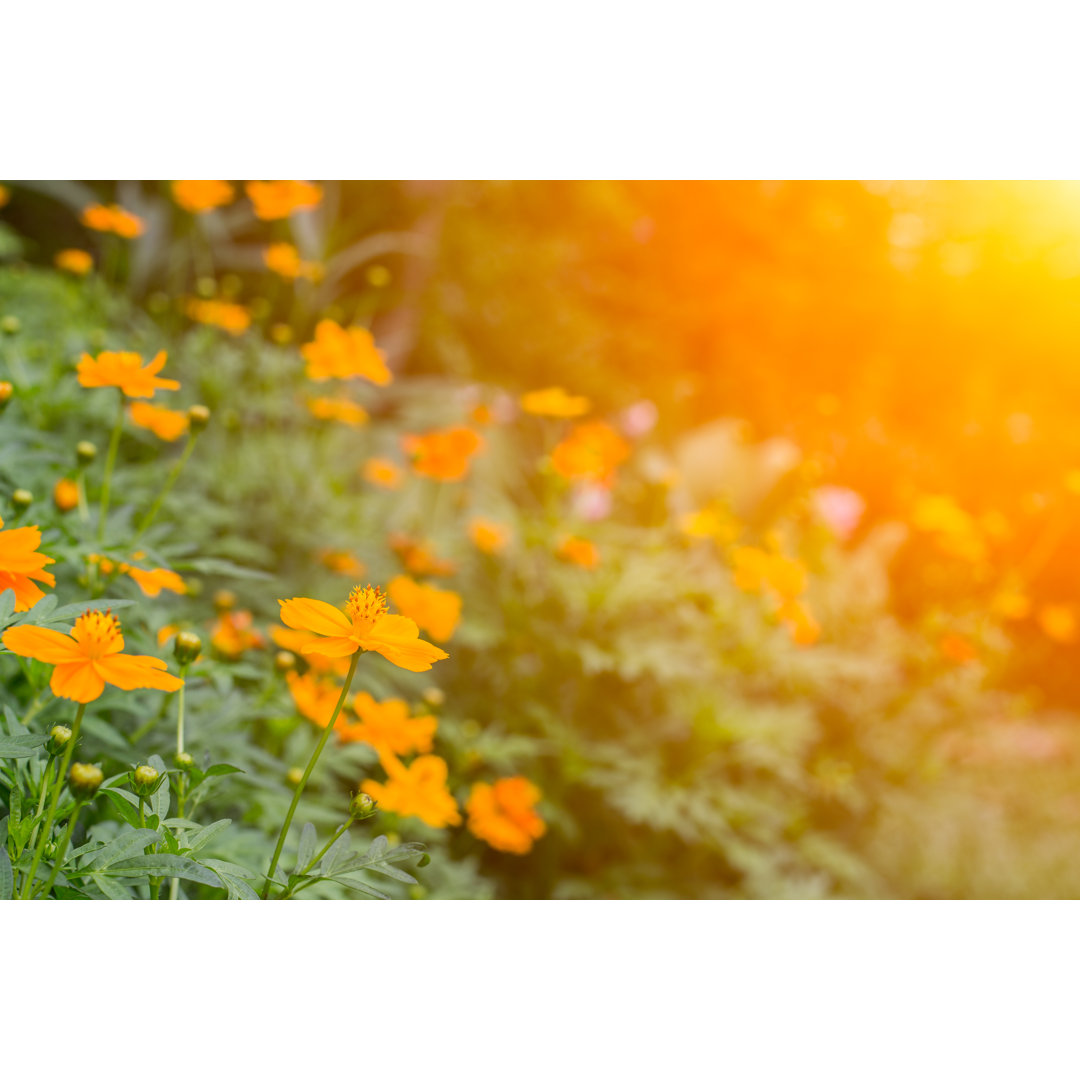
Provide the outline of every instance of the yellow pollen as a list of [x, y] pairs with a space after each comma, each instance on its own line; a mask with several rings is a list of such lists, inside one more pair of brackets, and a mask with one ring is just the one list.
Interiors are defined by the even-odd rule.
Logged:
[[387, 600], [380, 589], [369, 585], [365, 587], [357, 586], [352, 590], [346, 605], [346, 611], [353, 624], [354, 631], [364, 631], [370, 629], [377, 619], [387, 612]]
[[77, 619], [70, 635], [79, 643], [87, 657], [91, 659], [98, 659], [107, 654], [118, 640], [122, 648], [122, 636], [119, 620], [109, 612], [89, 611]]

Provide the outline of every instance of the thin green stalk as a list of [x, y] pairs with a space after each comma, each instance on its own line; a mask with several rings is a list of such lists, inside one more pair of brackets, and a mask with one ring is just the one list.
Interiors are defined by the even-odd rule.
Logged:
[[56, 854], [52, 870], [43, 890], [41, 896], [47, 898], [61, 867], [79, 814], [83, 805], [83, 801], [79, 799], [69, 819]]
[[[188, 665], [183, 663], [180, 668], [180, 676], [182, 683], [178, 691], [178, 709], [176, 751], [177, 757], [184, 752], [184, 713], [185, 701], [184, 694], [186, 681], [185, 677]], [[182, 819], [185, 815], [186, 783], [187, 778], [185, 773], [181, 772], [178, 779], [177, 791], [178, 805], [177, 816]], [[171, 878], [170, 883], [169, 899], [174, 900], [178, 899], [179, 878]]]
[[105, 468], [100, 502], [98, 532], [98, 540], [99, 544], [104, 542], [105, 526], [110, 496], [111, 480], [117, 456], [120, 438], [123, 426], [125, 399], [123, 393], [119, 391], [119, 408], [110, 439]]
[[[350, 817], [346, 822], [342, 824], [318, 853], [302, 868], [298, 868], [299, 875], [306, 875], [323, 857], [352, 824], [355, 819]], [[296, 895], [290, 888], [279, 899], [286, 899], [291, 895]], [[299, 887], [296, 892], [300, 891]]]
[[[43, 810], [47, 792], [51, 782], [51, 775], [53, 762], [50, 757], [46, 763], [42, 776], [41, 788], [35, 817], [40, 818]], [[39, 820], [34, 826], [29, 839], [28, 846], [33, 849], [36, 841], [41, 822]]]
[[358, 649], [352, 656], [349, 670], [343, 687], [335, 708], [298, 784], [286, 815], [266, 877], [262, 898], [268, 899], [272, 884], [272, 880], [295, 812], [301, 795], [312, 772], [333, 730], [350, 688], [357, 666], [360, 653]]
[[28, 900], [37, 870], [52, 828], [60, 792], [63, 786], [63, 778], [66, 776], [77, 740], [86, 706], [85, 703], [80, 703], [72, 726], [72, 734], [66, 746], [59, 766], [57, 783], [53, 784], [46, 816], [30, 867], [19, 898]]
[[136, 530], [134, 540], [138, 540], [154, 520], [162, 505], [164, 500], [172, 488], [187, 462], [191, 454], [199, 433], [190, 433], [183, 453], [170, 473], [153, 504]]
[[80, 519], [84, 524], [90, 521], [88, 505], [86, 496], [85, 477], [85, 471], [81, 469], [77, 473], [76, 482], [78, 493], [78, 510]]

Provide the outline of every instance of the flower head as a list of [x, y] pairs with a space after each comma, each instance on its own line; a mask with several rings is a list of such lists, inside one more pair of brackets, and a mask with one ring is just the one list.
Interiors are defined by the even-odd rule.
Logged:
[[136, 426], [150, 431], [159, 438], [165, 441], [175, 441], [189, 430], [189, 417], [187, 412], [156, 406], [144, 401], [134, 401], [130, 407], [129, 414], [132, 421]]
[[484, 440], [478, 433], [467, 427], [453, 427], [446, 429], [432, 431], [422, 435], [405, 435], [402, 440], [404, 451], [411, 456], [413, 470], [419, 475], [445, 482], [461, 481], [467, 474], [471, 457], [485, 446]]
[[497, 850], [524, 855], [531, 849], [535, 840], [546, 832], [546, 824], [533, 808], [541, 797], [540, 789], [525, 777], [515, 776], [497, 780], [494, 784], [478, 783], [473, 785], [466, 807], [469, 831]]
[[221, 180], [176, 180], [171, 183], [173, 198], [181, 208], [193, 214], [204, 214], [229, 203], [235, 198], [235, 189], [229, 182]]
[[235, 659], [251, 648], [264, 648], [265, 643], [262, 633], [252, 629], [253, 617], [250, 611], [242, 610], [226, 610], [221, 612], [211, 629], [211, 646], [228, 659]]
[[61, 513], [66, 513], [78, 506], [79, 502], [79, 487], [77, 482], [69, 478], [60, 478], [53, 489], [53, 496], [54, 504]]
[[231, 302], [199, 299], [193, 298], [187, 301], [186, 312], [190, 318], [205, 325], [216, 326], [235, 336], [244, 333], [251, 325], [251, 314], [244, 306]]
[[245, 184], [245, 191], [252, 202], [256, 216], [262, 220], [277, 220], [285, 218], [297, 211], [312, 209], [320, 203], [322, 198], [322, 190], [320, 186], [309, 182], [290, 180], [278, 181], [250, 181]]
[[132, 398], [152, 398], [157, 390], [179, 390], [180, 382], [156, 376], [166, 364], [167, 354], [162, 350], [143, 368], [141, 355], [133, 352], [120, 352], [104, 351], [94, 358], [84, 352], [76, 369], [81, 386], [89, 388], [112, 387], [120, 389], [125, 396]]
[[[298, 711], [303, 717], [322, 727], [326, 726], [334, 712], [341, 690], [335, 683], [320, 678], [312, 672], [302, 675], [290, 670], [285, 674], [289, 690]], [[345, 724], [344, 716], [339, 716], [335, 727], [343, 728]]]
[[64, 249], [57, 253], [54, 259], [54, 263], [58, 268], [79, 276], [84, 276], [93, 268], [93, 258], [90, 253], [79, 249]]
[[3, 531], [3, 523], [0, 519], [0, 593], [9, 589], [15, 593], [15, 612], [23, 612], [28, 610], [45, 595], [34, 582], [39, 582], [51, 586], [55, 584], [55, 577], [43, 568], [56, 561], [37, 550], [41, 541], [41, 530], [35, 526], [27, 526]]
[[263, 250], [263, 260], [268, 269], [282, 277], [291, 280], [301, 278], [316, 281], [322, 276], [323, 269], [319, 263], [302, 260], [296, 248], [291, 244], [282, 242], [271, 245]]
[[115, 204], [109, 206], [94, 204], [83, 209], [81, 216], [82, 223], [95, 231], [110, 232], [127, 239], [131, 239], [140, 235], [146, 229], [143, 221], [135, 215]]
[[440, 589], [434, 586], [419, 583], [406, 576], [400, 575], [391, 580], [388, 585], [388, 595], [397, 608], [421, 628], [427, 631], [435, 641], [442, 642], [450, 640], [460, 618], [462, 602], [460, 595], [453, 591]]
[[42, 627], [19, 626], [6, 631], [2, 638], [3, 645], [14, 654], [55, 665], [49, 685], [55, 695], [82, 703], [94, 701], [101, 695], [107, 683], [125, 690], [152, 688], [171, 691], [181, 688], [182, 680], [168, 673], [166, 662], [155, 657], [123, 654], [124, 641], [119, 620], [108, 612], [88, 611], [77, 619], [69, 634]]
[[408, 705], [403, 699], [391, 698], [379, 703], [369, 693], [361, 692], [354, 697], [353, 708], [360, 719], [360, 723], [349, 723], [341, 727], [339, 737], [342, 742], [363, 742], [375, 749], [381, 756], [388, 753], [399, 756], [414, 752], [427, 753], [431, 751], [439, 720], [430, 714], [410, 718]]
[[335, 421], [355, 428], [363, 425], [369, 420], [369, 415], [363, 407], [353, 402], [325, 397], [307, 399], [307, 405], [310, 413], [318, 419]]
[[327, 550], [320, 553], [319, 558], [323, 565], [333, 572], [354, 578], [363, 574], [365, 570], [364, 564], [351, 552], [343, 550]]
[[487, 554], [497, 554], [505, 548], [511, 539], [511, 531], [509, 526], [482, 517], [478, 517], [471, 520], [468, 527], [470, 539], [479, 550]]
[[592, 421], [575, 425], [569, 435], [556, 446], [551, 456], [551, 464], [558, 474], [571, 481], [588, 481], [610, 487], [614, 483], [617, 466], [628, 458], [630, 451], [629, 445], [608, 423], [601, 421]]
[[384, 355], [375, 345], [374, 339], [369, 331], [361, 327], [344, 327], [329, 319], [323, 319], [316, 326], [314, 340], [301, 347], [301, 354], [307, 364], [305, 375], [313, 381], [325, 381], [331, 378], [344, 379], [362, 377], [383, 387], [392, 381], [392, 375], [386, 364]]
[[566, 536], [561, 539], [556, 549], [557, 556], [562, 560], [590, 570], [596, 569], [601, 561], [597, 546], [587, 539], [571, 536]]
[[591, 406], [590, 400], [582, 396], [572, 396], [559, 386], [525, 393], [519, 399], [521, 407], [526, 413], [541, 416], [564, 418], [578, 417], [588, 412]]
[[364, 479], [368, 482], [380, 487], [390, 490], [397, 490], [402, 484], [402, 471], [398, 465], [386, 458], [370, 458], [364, 464], [361, 471]]
[[188, 592], [187, 586], [181, 577], [173, 571], [165, 568], [159, 568], [151, 570], [145, 570], [126, 563], [121, 563], [118, 569], [132, 578], [146, 596], [157, 597], [164, 589], [182, 595]]
[[454, 574], [457, 568], [452, 561], [438, 557], [431, 542], [419, 540], [402, 533], [391, 533], [388, 538], [389, 546], [401, 560], [404, 566], [410, 573], [418, 575], [447, 576]]
[[384, 755], [381, 760], [389, 778], [385, 784], [369, 780], [362, 782], [361, 790], [376, 800], [382, 810], [395, 812], [404, 816], [416, 816], [431, 827], [438, 828], [460, 824], [461, 818], [455, 800], [447, 788], [448, 766], [442, 758], [432, 755], [417, 756], [407, 767], [391, 755]]
[[434, 663], [449, 656], [444, 651], [420, 639], [418, 627], [411, 618], [388, 613], [386, 599], [381, 590], [370, 586], [353, 588], [344, 611], [320, 600], [304, 598], [280, 599], [282, 621], [291, 628], [310, 631], [320, 637], [300, 647], [303, 656], [314, 653], [332, 657], [348, 656], [358, 651], [375, 651], [398, 666], [411, 671], [427, 671]]

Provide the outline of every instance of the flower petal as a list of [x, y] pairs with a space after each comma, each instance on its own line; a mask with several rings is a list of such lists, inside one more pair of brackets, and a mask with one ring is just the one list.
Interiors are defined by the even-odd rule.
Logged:
[[168, 673], [166, 663], [159, 658], [141, 655], [114, 654], [95, 661], [94, 666], [98, 675], [111, 684], [123, 690], [130, 690], [142, 688], [152, 688], [168, 691], [178, 690], [183, 684], [183, 680]]
[[3, 634], [2, 641], [4, 646], [15, 654], [55, 665], [81, 662], [86, 659], [77, 642], [70, 636], [51, 629], [33, 626], [20, 626], [9, 630]]
[[416, 672], [429, 670], [432, 664], [449, 656], [446, 652], [418, 637], [419, 631], [414, 621], [401, 615], [385, 615], [380, 618], [364, 638], [362, 648], [368, 651], [375, 651], [399, 667]]
[[96, 700], [104, 690], [104, 681], [95, 669], [94, 662], [80, 656], [79, 662], [65, 663], [55, 667], [50, 682], [50, 688], [55, 695], [82, 703], [86, 703]]
[[358, 641], [351, 637], [330, 637], [307, 643], [301, 647], [301, 654], [306, 655], [313, 653], [330, 657], [341, 657], [350, 655], [359, 649]]
[[351, 631], [352, 623], [343, 611], [325, 602], [307, 598], [294, 598], [279, 601], [281, 608], [280, 616], [285, 625], [295, 629], [308, 630], [328, 637], [341, 637], [343, 631]]

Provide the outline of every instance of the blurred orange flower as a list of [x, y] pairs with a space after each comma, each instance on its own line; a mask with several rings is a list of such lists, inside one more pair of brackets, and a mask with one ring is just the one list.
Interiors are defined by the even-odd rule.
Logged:
[[821, 627], [810, 611], [799, 601], [791, 599], [782, 603], [778, 611], [778, 617], [787, 628], [794, 643], [804, 647], [815, 644], [821, 637]]
[[135, 401], [129, 408], [130, 419], [136, 426], [150, 431], [158, 437], [166, 441], [174, 441], [187, 432], [189, 425], [189, 418], [187, 412], [155, 406], [147, 402]]
[[301, 647], [304, 657], [314, 653], [335, 657], [349, 656], [359, 650], [377, 652], [396, 665], [410, 671], [427, 671], [434, 663], [449, 656], [444, 651], [419, 638], [417, 624], [408, 617], [388, 613], [386, 600], [380, 590], [370, 586], [353, 588], [344, 611], [320, 600], [305, 598], [280, 599], [282, 621], [291, 628], [311, 631], [320, 638]]
[[87, 704], [99, 698], [107, 683], [125, 690], [152, 688], [170, 691], [180, 689], [183, 680], [167, 673], [167, 663], [155, 657], [123, 654], [124, 641], [119, 620], [108, 612], [88, 611], [77, 619], [69, 634], [37, 626], [18, 626], [4, 633], [2, 640], [5, 647], [17, 655], [38, 660], [55, 666], [49, 685], [54, 695]]
[[162, 350], [143, 368], [141, 355], [133, 352], [118, 352], [106, 351], [98, 354], [97, 359], [84, 352], [77, 366], [79, 384], [86, 388], [113, 387], [120, 389], [125, 396], [133, 398], [152, 398], [157, 390], [178, 390], [181, 384], [174, 380], [156, 377], [166, 363], [167, 354]]
[[617, 466], [629, 457], [630, 446], [608, 423], [601, 421], [590, 421], [575, 425], [568, 436], [556, 446], [551, 455], [551, 464], [558, 474], [571, 481], [588, 481], [608, 488], [615, 482]]
[[303, 181], [289, 180], [278, 181], [248, 181], [245, 185], [245, 190], [252, 203], [256, 216], [262, 220], [279, 220], [301, 210], [309, 210], [320, 204], [323, 192], [319, 185]]
[[449, 590], [442, 590], [430, 585], [422, 584], [400, 574], [388, 583], [388, 595], [401, 612], [430, 634], [435, 641], [444, 642], [450, 640], [460, 619], [462, 602], [459, 594]]
[[58, 268], [80, 276], [86, 275], [93, 268], [93, 259], [90, 253], [79, 249], [65, 249], [58, 252], [54, 258], [54, 263]]
[[303, 656], [311, 672], [326, 673], [332, 672], [343, 677], [348, 671], [349, 663], [347, 659], [325, 656], [315, 652], [303, 653], [304, 646], [319, 641], [319, 636], [307, 631], [295, 630], [280, 626], [270, 628], [271, 639], [281, 648]]
[[448, 766], [442, 758], [432, 755], [419, 756], [407, 767], [391, 755], [383, 755], [382, 762], [389, 776], [385, 785], [368, 779], [362, 783], [361, 790], [376, 800], [380, 809], [397, 813], [403, 816], [415, 816], [431, 827], [438, 828], [460, 824], [461, 817], [454, 799], [447, 788]]
[[53, 492], [54, 504], [61, 513], [66, 513], [78, 506], [79, 502], [79, 487], [77, 482], [68, 478], [60, 478], [54, 487]]
[[263, 260], [268, 269], [282, 277], [292, 281], [302, 277], [316, 282], [322, 275], [323, 269], [319, 263], [302, 260], [298, 251], [292, 244], [281, 242], [269, 246], [263, 250]]
[[14, 529], [5, 530], [0, 519], [0, 592], [10, 589], [14, 592], [16, 600], [14, 611], [21, 612], [28, 610], [45, 595], [33, 582], [39, 582], [51, 586], [56, 585], [54, 576], [43, 568], [56, 561], [37, 550], [41, 541], [41, 532], [37, 526], [26, 526]]
[[1046, 604], [1039, 609], [1038, 618], [1040, 626], [1047, 637], [1060, 644], [1070, 644], [1076, 640], [1078, 627], [1076, 613], [1072, 606], [1067, 604]]
[[[292, 671], [287, 671], [286, 678], [289, 690], [298, 711], [305, 718], [324, 728], [329, 722], [341, 693], [341, 687], [332, 682], [319, 678], [312, 672], [302, 675]], [[343, 728], [343, 717], [339, 716], [335, 729]]]
[[370, 332], [362, 327], [344, 327], [328, 319], [323, 319], [316, 326], [314, 340], [301, 347], [301, 354], [307, 363], [306, 376], [313, 381], [323, 381], [333, 378], [344, 379], [362, 377], [383, 387], [392, 381], [392, 375], [385, 362], [385, 357], [377, 347]]
[[556, 549], [557, 556], [563, 560], [589, 570], [597, 568], [600, 563], [600, 555], [596, 545], [587, 539], [571, 536], [565, 536], [560, 541]]
[[338, 735], [342, 742], [363, 742], [375, 749], [380, 756], [391, 754], [399, 756], [413, 752], [426, 753], [431, 751], [438, 722], [436, 717], [429, 715], [410, 717], [408, 704], [403, 699], [391, 698], [379, 703], [368, 692], [359, 692], [354, 699], [352, 705], [361, 722], [345, 724]]
[[449, 576], [456, 572], [456, 566], [452, 561], [440, 558], [436, 555], [432, 545], [428, 542], [420, 541], [401, 533], [391, 533], [388, 538], [389, 547], [398, 555], [406, 569], [414, 575]]
[[204, 214], [229, 203], [235, 198], [235, 189], [229, 182], [221, 180], [176, 180], [171, 183], [173, 198], [180, 207], [193, 214]]
[[320, 553], [319, 558], [323, 565], [334, 572], [355, 578], [361, 576], [365, 571], [365, 566], [352, 552], [341, 550], [327, 550]]
[[571, 418], [583, 415], [589, 411], [591, 403], [587, 397], [570, 395], [562, 387], [553, 387], [529, 392], [522, 395], [519, 400], [523, 411], [534, 415], [563, 418]]
[[1031, 602], [1019, 586], [1006, 584], [995, 594], [991, 601], [991, 609], [994, 614], [1003, 619], [1010, 620], [1020, 620], [1026, 618], [1031, 610]]
[[369, 415], [363, 407], [353, 402], [325, 397], [307, 399], [307, 406], [311, 414], [317, 418], [323, 420], [336, 421], [354, 427], [360, 427], [368, 421]]
[[188, 592], [187, 586], [180, 575], [169, 569], [159, 568], [149, 571], [122, 562], [119, 566], [120, 572], [127, 574], [136, 582], [144, 594], [150, 597], [157, 597], [164, 589], [182, 595]]
[[453, 427], [447, 429], [431, 431], [423, 435], [406, 435], [402, 437], [402, 446], [411, 459], [413, 470], [419, 475], [445, 482], [459, 481], [466, 476], [472, 455], [484, 448], [484, 440], [477, 432], [465, 427]]
[[235, 336], [242, 334], [251, 326], [251, 313], [242, 305], [231, 302], [190, 298], [186, 305], [186, 314], [193, 320], [205, 325], [215, 326]]
[[804, 592], [807, 586], [807, 573], [802, 563], [795, 559], [788, 558], [780, 554], [745, 545], [732, 550], [733, 584], [742, 591], [753, 593], [761, 592], [766, 586], [771, 588], [785, 601], [793, 600]]
[[523, 855], [530, 851], [535, 840], [544, 835], [547, 826], [533, 808], [541, 797], [540, 789], [525, 777], [516, 776], [499, 779], [494, 784], [478, 783], [473, 785], [466, 805], [468, 830], [497, 850]]
[[80, 219], [84, 225], [96, 231], [113, 233], [124, 238], [130, 239], [141, 235], [145, 228], [143, 221], [135, 215], [115, 204], [108, 206], [93, 204], [83, 209]]
[[943, 636], [939, 643], [940, 652], [944, 658], [955, 664], [965, 664], [970, 663], [978, 659], [978, 651], [968, 638], [956, 633], [950, 633]]
[[723, 503], [715, 502], [696, 511], [684, 514], [679, 518], [678, 527], [683, 534], [692, 538], [706, 538], [714, 540], [716, 544], [723, 546], [735, 542], [743, 528], [735, 516]]
[[386, 458], [369, 458], [362, 467], [363, 478], [370, 483], [394, 491], [400, 487], [403, 479], [402, 471], [398, 465]]
[[511, 538], [511, 530], [508, 526], [486, 518], [478, 517], [470, 521], [468, 528], [471, 540], [478, 549], [487, 554], [496, 554], [504, 550]]
[[917, 500], [912, 511], [912, 524], [916, 529], [933, 535], [942, 551], [958, 558], [973, 562], [981, 561], [986, 555], [986, 545], [974, 518], [960, 507], [950, 496], [924, 495]]
[[265, 644], [264, 636], [258, 631], [252, 629], [254, 619], [250, 611], [242, 610], [222, 611], [211, 627], [211, 646], [228, 659], [236, 659], [249, 649], [263, 648]]

